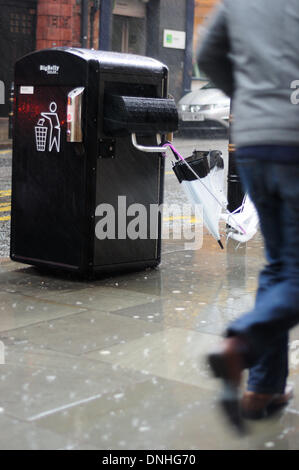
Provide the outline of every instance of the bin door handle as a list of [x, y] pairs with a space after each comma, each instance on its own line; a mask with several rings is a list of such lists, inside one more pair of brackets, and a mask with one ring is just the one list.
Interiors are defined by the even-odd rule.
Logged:
[[[163, 152], [163, 148], [161, 146], [157, 146], [155, 147], [139, 145], [137, 142], [136, 134], [134, 132], [131, 137], [132, 137], [132, 143], [134, 147], [140, 151], [150, 153], [159, 153]], [[161, 137], [158, 133], [157, 136], [157, 141], [161, 140]]]
[[85, 87], [79, 87], [72, 90], [68, 93], [67, 112], [67, 142], [82, 142], [83, 138], [82, 131], [82, 99]]

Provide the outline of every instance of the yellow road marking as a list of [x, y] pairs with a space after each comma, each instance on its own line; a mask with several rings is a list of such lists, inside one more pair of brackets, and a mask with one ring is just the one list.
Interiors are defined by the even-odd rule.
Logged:
[[202, 221], [195, 218], [196, 217], [180, 216], [170, 216], [172, 217], [167, 217], [163, 218], [163, 220], [164, 222], [178, 220], [184, 220], [188, 221], [192, 223], [199, 223]]
[[0, 191], [0, 197], [4, 198], [3, 197], [11, 196], [11, 190], [2, 190], [4, 191]]
[[[185, 220], [191, 223], [199, 223], [202, 221], [200, 220], [199, 220], [194, 217], [181, 216], [178, 216], [174, 217], [169, 217], [163, 218], [163, 220], [164, 222], [176, 220]], [[0, 217], [0, 221], [6, 221], [10, 220], [11, 217], [9, 216], [3, 216], [5, 217]], [[0, 210], [1, 212], [1, 208]], [[3, 209], [2, 210], [3, 212]]]
[[7, 212], [11, 210], [11, 206], [9, 205], [10, 206], [6, 206], [0, 207], [0, 212]]

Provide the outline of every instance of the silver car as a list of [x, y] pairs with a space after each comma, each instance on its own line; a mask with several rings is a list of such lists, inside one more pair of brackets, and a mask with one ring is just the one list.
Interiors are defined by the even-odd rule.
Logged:
[[222, 91], [218, 89], [210, 82], [199, 89], [191, 92], [182, 97], [178, 103], [180, 130], [184, 130], [223, 131], [228, 132], [230, 109], [230, 100]]

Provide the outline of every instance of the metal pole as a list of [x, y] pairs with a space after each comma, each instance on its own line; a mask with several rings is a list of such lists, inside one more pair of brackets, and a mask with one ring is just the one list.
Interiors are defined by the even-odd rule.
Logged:
[[244, 197], [244, 193], [240, 178], [238, 174], [237, 167], [235, 159], [235, 147], [232, 140], [231, 128], [231, 124], [233, 121], [233, 117], [231, 113], [230, 114], [229, 140], [228, 153], [229, 157], [228, 162], [228, 179], [227, 177], [228, 185], [227, 189], [228, 209], [231, 213], [232, 212], [240, 207], [242, 203]]
[[81, 44], [82, 48], [87, 48], [88, 34], [88, 0], [82, 0], [81, 3]]
[[91, 7], [90, 12], [90, 36], [89, 45], [90, 49], [93, 49], [94, 35], [94, 20], [95, 12], [93, 7]]
[[13, 135], [13, 128], [14, 110], [14, 82], [11, 83], [9, 102], [9, 122], [8, 135], [9, 139], [12, 139]]
[[112, 0], [101, 0], [100, 10], [99, 27], [99, 49], [109, 51], [110, 49], [111, 30], [112, 16]]
[[195, 5], [194, 0], [186, 0], [186, 46], [184, 60], [183, 85], [183, 95], [191, 91], [192, 71], [193, 44], [194, 19], [194, 13]]

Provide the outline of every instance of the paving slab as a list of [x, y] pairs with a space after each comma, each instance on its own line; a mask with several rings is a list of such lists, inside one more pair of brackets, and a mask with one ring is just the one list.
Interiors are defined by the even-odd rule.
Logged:
[[68, 315], [79, 313], [84, 311], [83, 307], [64, 305], [58, 304], [55, 300], [51, 301], [44, 301], [18, 293], [6, 292], [0, 292], [0, 313], [1, 319], [0, 328], [0, 332], [14, 329], [61, 317]]
[[126, 368], [154, 375], [171, 380], [210, 389], [215, 389], [215, 382], [209, 375], [207, 366], [204, 361], [205, 354], [219, 342], [218, 336], [206, 334], [178, 328], [170, 328], [149, 336], [134, 340], [127, 343], [111, 347], [109, 351], [109, 355], [103, 355], [101, 350], [86, 354], [86, 357], [102, 360]]
[[126, 343], [138, 338], [146, 337], [161, 330], [161, 326], [156, 324], [149, 323], [126, 317], [121, 317], [110, 313], [98, 311], [87, 311], [73, 315], [69, 318], [60, 318], [56, 320], [46, 321], [23, 328], [6, 331], [0, 333], [0, 339], [5, 345], [7, 340], [11, 339], [17, 343], [26, 341], [31, 344], [55, 351], [78, 355], [99, 349], [106, 350], [114, 345]]
[[6, 364], [0, 366], [1, 399], [0, 407], [3, 414], [28, 422], [34, 422], [43, 417], [61, 410], [63, 411], [99, 397], [104, 394], [121, 393], [123, 388], [132, 383], [146, 380], [144, 374], [124, 369], [118, 370], [113, 365], [98, 361], [94, 361], [87, 358], [78, 357], [37, 347], [25, 342], [16, 343], [12, 341], [6, 347]]
[[147, 381], [128, 386], [122, 393], [111, 396], [105, 395], [97, 399], [70, 409], [65, 412], [58, 412], [40, 419], [36, 424], [44, 430], [54, 432], [59, 429], [63, 436], [67, 436], [74, 441], [81, 441], [75, 448], [80, 449], [90, 446], [94, 449], [107, 450], [111, 449], [118, 450], [150, 449], [161, 450], [173, 449], [202, 450], [210, 449], [219, 450], [259, 450], [293, 448], [297, 447], [299, 417], [285, 410], [270, 420], [249, 424], [247, 437], [240, 438], [227, 427], [227, 423], [219, 412], [215, 399], [208, 390], [158, 377], [150, 377]]
[[41, 450], [39, 449], [48, 450], [66, 448], [70, 445], [70, 440], [68, 436], [63, 436], [58, 433], [44, 429], [32, 423], [28, 423], [5, 415], [6, 414], [0, 413], [0, 427], [1, 431], [0, 440], [0, 446], [1, 450]]

